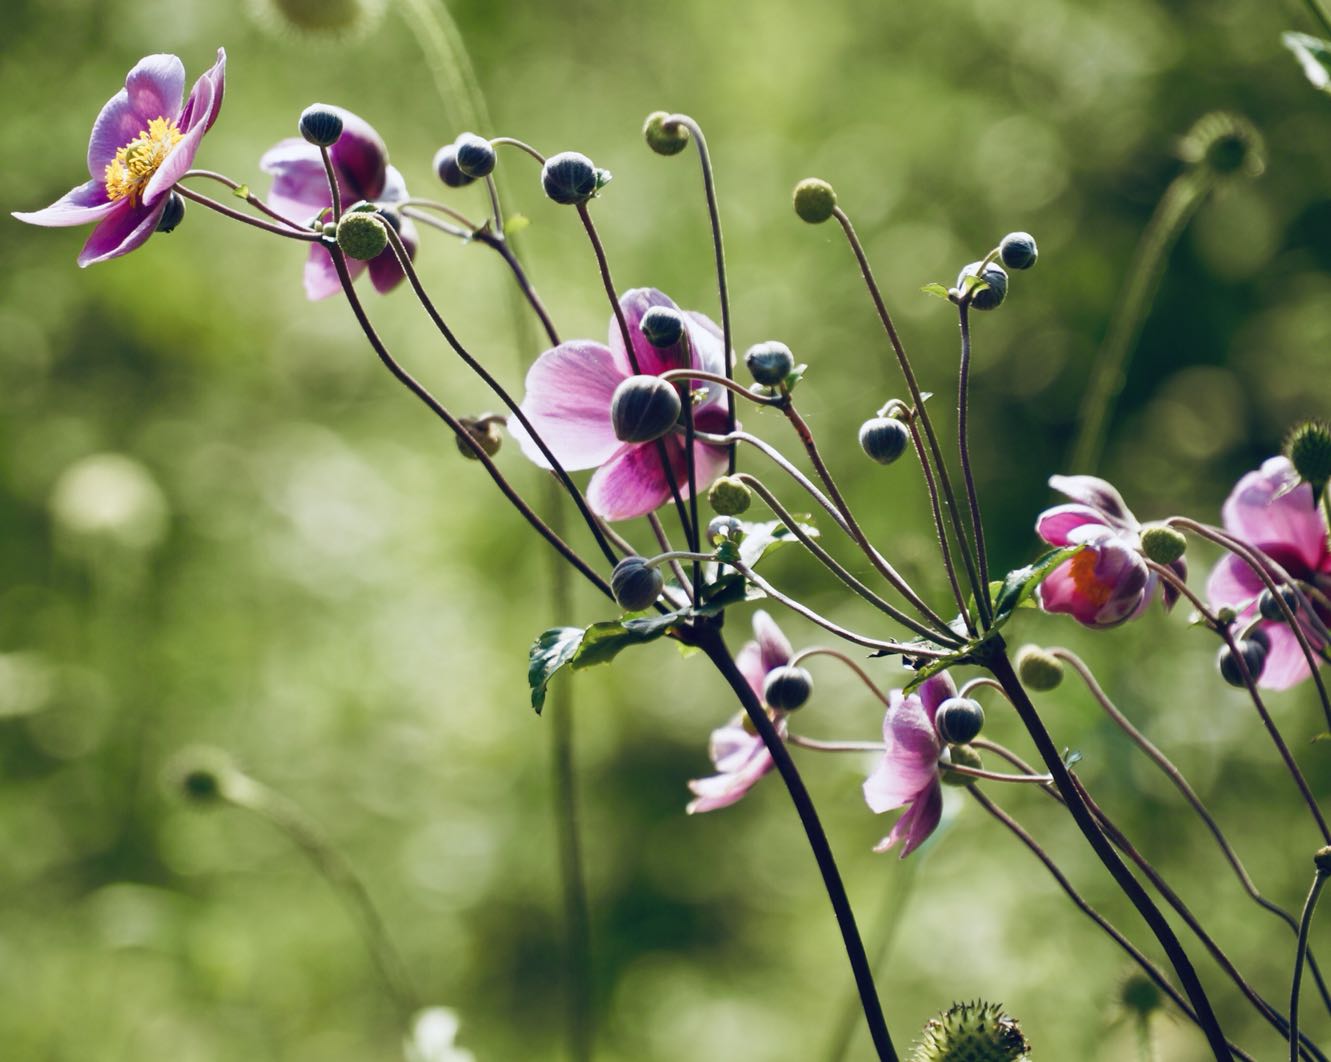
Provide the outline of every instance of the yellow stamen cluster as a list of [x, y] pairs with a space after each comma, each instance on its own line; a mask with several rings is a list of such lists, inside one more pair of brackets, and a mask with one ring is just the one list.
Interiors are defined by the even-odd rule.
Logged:
[[133, 201], [138, 198], [144, 187], [183, 136], [174, 120], [161, 117], [151, 120], [137, 138], [117, 150], [115, 158], [105, 166], [105, 187], [109, 199], [113, 201], [128, 197]]

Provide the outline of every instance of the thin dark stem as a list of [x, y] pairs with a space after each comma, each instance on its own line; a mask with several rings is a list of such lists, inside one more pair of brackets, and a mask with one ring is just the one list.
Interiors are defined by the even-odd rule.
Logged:
[[980, 585], [976, 568], [962, 528], [960, 511], [937, 435], [927, 411], [924, 397], [884, 301], [861, 243], [848, 216], [838, 207], [833, 211], [855, 255], [872, 301], [895, 354], [929, 445], [958, 546], [963, 558], [983, 625], [987, 627], [990, 621], [990, 604], [987, 597], [987, 588]]
[[555, 475], [574, 502], [602, 552], [611, 565], [616, 563], [616, 555], [602, 534], [598, 523], [581, 492], [519, 405], [493, 375], [474, 357], [466, 350], [444, 320], [423, 286], [400, 237], [390, 226], [384, 225], [390, 244], [416, 296], [441, 335], [458, 356], [496, 395], [523, 427], [545, 458]]
[[1327, 876], [1319, 864], [1300, 919], [1294, 969], [1292, 979], [1289, 1013], [1289, 1056], [1292, 1062], [1298, 1062], [1300, 1038], [1298, 1029], [1300, 994], [1303, 961], [1308, 945], [1308, 938], [1311, 922], [1319, 896]]
[[647, 521], [658, 543], [664, 554], [670, 557], [668, 562], [679, 584], [680, 592], [685, 598], [689, 598], [690, 582], [675, 556], [679, 551], [674, 550], [670, 542], [667, 534], [658, 516], [654, 512], [647, 514]]
[[[971, 786], [967, 791], [987, 812], [1003, 825], [1037, 857], [1076, 907], [1100, 927], [1138, 966], [1149, 979], [1172, 1000], [1182, 1013], [1195, 1023], [1199, 1024], [1196, 1014], [1186, 999], [1169, 981], [1164, 973], [1136, 946], [1085, 900], [1050, 856], [1032, 836], [977, 787]], [[1247, 1062], [1253, 1062], [1250, 1056], [1231, 1043], [1229, 1048], [1235, 1056]]]
[[1119, 856], [1082, 798], [1048, 731], [1012, 667], [1000, 636], [994, 635], [996, 650], [985, 663], [1006, 691], [1079, 828], [1103, 864], [1142, 916], [1165, 950], [1195, 1011], [1218, 1062], [1225, 1062], [1232, 1057], [1219, 1022], [1191, 961], [1165, 917]]
[[[695, 552], [699, 550], [701, 543], [701, 529], [699, 520], [694, 442], [695, 427], [691, 386], [685, 380], [682, 402], [684, 425], [687, 483], [689, 494], [689, 525], [692, 529], [691, 547]], [[702, 572], [701, 562], [695, 558], [692, 562], [692, 598], [696, 602], [701, 600]]]
[[943, 563], [958, 610], [970, 635], [974, 636], [977, 632], [958, 579], [956, 567], [952, 556], [940, 506], [940, 500], [931, 465], [928, 459], [914, 413], [906, 421], [924, 478]]
[[[700, 126], [693, 118], [683, 114], [674, 114], [665, 119], [665, 125], [683, 125], [691, 133], [698, 150], [714, 247], [719, 299], [722, 319], [722, 332], [726, 378], [734, 380], [734, 367], [733, 336], [722, 230], [715, 186], [714, 173], [706, 141]], [[733, 432], [736, 426], [736, 407], [735, 394], [732, 390], [727, 396], [727, 432]], [[731, 443], [728, 456], [728, 473], [735, 474], [737, 445]]]
[[788, 751], [763, 707], [736, 666], [718, 630], [709, 624], [696, 631], [697, 644], [709, 657], [736, 694], [773, 760], [799, 815], [835, 914], [854, 976], [877, 1057], [883, 1062], [897, 1062], [898, 1057], [884, 1018], [869, 962], [859, 935], [853, 912], [828, 841], [812, 800]]
[[509, 146], [514, 147], [525, 153], [542, 165], [547, 161], [545, 156], [532, 146], [516, 138], [508, 137], [497, 137], [490, 140], [491, 145], [496, 147], [503, 146]]
[[342, 217], [342, 201], [340, 188], [332, 162], [329, 148], [321, 145], [320, 150], [331, 198], [332, 219], [335, 223]]
[[889, 704], [889, 699], [873, 681], [861, 665], [851, 657], [837, 649], [816, 646], [800, 650], [790, 661], [790, 666], [796, 666], [804, 660], [817, 656], [824, 656], [834, 658], [854, 672], [866, 686], [885, 707]]
[[173, 188], [182, 196], [229, 218], [270, 233], [290, 239], [308, 243], [321, 241], [321, 236], [311, 230], [295, 230], [288, 225], [280, 226], [251, 217], [178, 183]]
[[[721, 375], [696, 369], [673, 369], [661, 374], [661, 378], [670, 382], [677, 382], [684, 379], [714, 383], [737, 395], [759, 406], [781, 406], [787, 400], [783, 397], [771, 397], [757, 394], [745, 388], [742, 384]], [[727, 435], [714, 437], [726, 440], [727, 444], [733, 446], [737, 439], [737, 435], [733, 429], [728, 429]]]
[[970, 300], [968, 296], [962, 298], [959, 304], [959, 314], [961, 341], [961, 351], [958, 398], [958, 436], [960, 461], [968, 503], [981, 584], [987, 588], [989, 584], [988, 566], [981, 511], [971, 466], [968, 433], [968, 404], [971, 345], [969, 318]]
[[593, 569], [539, 517], [508, 482], [490, 457], [472, 435], [435, 397], [394, 359], [372, 325], [356, 292], [341, 248], [333, 248], [331, 254], [346, 298], [362, 330], [381, 361], [394, 377], [410, 391], [469, 446], [473, 455], [485, 468], [502, 493], [536, 531], [603, 594], [613, 600], [609, 584]]
[[291, 229], [301, 233], [308, 233], [312, 231], [305, 225], [295, 222], [276, 211], [263, 200], [249, 192], [247, 187], [225, 175], [211, 170], [191, 169], [181, 176], [181, 181], [194, 177], [212, 180], [222, 184], [239, 195], [244, 189], [243, 199], [251, 206]]

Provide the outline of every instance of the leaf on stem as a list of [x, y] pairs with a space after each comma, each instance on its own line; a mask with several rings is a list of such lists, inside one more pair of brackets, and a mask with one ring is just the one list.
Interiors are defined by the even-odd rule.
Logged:
[[1311, 35], [1295, 32], [1287, 32], [1282, 35], [1282, 43], [1293, 53], [1310, 83], [1316, 88], [1325, 92], [1331, 92], [1331, 43]]

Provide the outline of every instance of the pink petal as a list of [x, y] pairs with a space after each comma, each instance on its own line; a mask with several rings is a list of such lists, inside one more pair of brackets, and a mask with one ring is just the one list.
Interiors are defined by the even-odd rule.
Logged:
[[627, 374], [659, 375], [669, 370], [687, 367], [679, 346], [661, 350], [653, 347], [642, 334], [640, 329], [641, 321], [647, 310], [656, 306], [679, 310], [674, 301], [656, 289], [642, 288], [628, 290], [620, 298], [619, 303], [625, 317], [638, 368], [632, 368], [624, 347], [622, 331], [617, 317], [612, 315], [609, 328], [609, 345]]
[[1248, 608], [1266, 585], [1246, 562], [1233, 554], [1225, 554], [1211, 571], [1207, 584], [1207, 596], [1212, 606], [1227, 606], [1235, 608]]
[[[560, 463], [573, 470], [601, 466], [605, 473], [609, 462], [636, 448], [628, 447], [615, 437], [610, 418], [610, 406], [614, 391], [625, 375], [610, 349], [589, 341], [568, 342], [543, 353], [528, 371], [522, 410]], [[542, 467], [549, 467], [539, 449], [516, 419], [510, 418], [507, 429], [529, 459]]]
[[[609, 520], [621, 520], [644, 515], [657, 509], [671, 497], [669, 483], [663, 471], [656, 443], [626, 445], [597, 471], [589, 485], [587, 497], [592, 510]], [[703, 491], [725, 469], [726, 457], [724, 448], [695, 442], [695, 475], [699, 492]], [[678, 436], [670, 436], [663, 441], [667, 456], [682, 497], [687, 498], [689, 493], [683, 443]]]
[[888, 711], [885, 731], [887, 746], [879, 766], [863, 784], [863, 794], [868, 805], [876, 814], [897, 808], [915, 799], [938, 775], [939, 744], [933, 726], [918, 697], [911, 695]]
[[127, 199], [116, 202], [115, 206], [92, 231], [77, 260], [81, 268], [127, 254], [143, 244], [153, 233], [166, 205], [165, 199], [152, 208], [133, 204]]
[[[392, 290], [405, 279], [405, 274], [394, 250], [391, 246], [368, 263], [371, 280], [378, 293], [385, 294]], [[414, 225], [410, 220], [403, 218], [400, 223], [399, 235], [408, 254], [408, 259], [414, 261], [419, 244], [419, 239]]]
[[916, 692], [931, 723], [934, 721], [938, 707], [946, 700], [957, 695], [957, 689], [950, 673], [946, 671], [932, 677], [921, 684]]
[[343, 132], [339, 139], [329, 150], [339, 182], [350, 203], [359, 199], [374, 201], [379, 199], [385, 187], [388, 155], [386, 145], [376, 130], [360, 117], [342, 108], [332, 108], [343, 118]]
[[1086, 475], [1065, 476], [1056, 475], [1049, 478], [1050, 487], [1108, 518], [1107, 522], [1123, 530], [1136, 530], [1138, 523], [1119, 493], [1110, 483], [1097, 477]]
[[1081, 504], [1065, 504], [1046, 510], [1037, 518], [1036, 529], [1041, 538], [1051, 545], [1062, 547], [1073, 544], [1070, 536], [1073, 531], [1081, 527], [1106, 527], [1104, 516], [1096, 510]]
[[888, 836], [874, 848], [874, 852], [884, 852], [890, 849], [900, 840], [905, 839], [900, 858], [904, 859], [919, 847], [933, 833], [941, 819], [942, 805], [941, 784], [935, 783], [921, 795], [899, 819]]
[[[331, 255], [327, 250], [315, 244], [310, 249], [304, 269], [303, 282], [306, 295], [310, 301], [317, 301], [341, 292], [343, 288]], [[354, 281], [366, 267], [364, 262], [348, 258], [347, 266], [350, 277]]]
[[1055, 569], [1037, 589], [1037, 600], [1043, 610], [1050, 613], [1067, 613], [1083, 625], [1096, 627], [1096, 617], [1099, 606], [1078, 588], [1071, 574], [1071, 561], [1067, 561]]
[[1317, 571], [1327, 553], [1327, 532], [1314, 504], [1311, 487], [1305, 484], [1286, 490], [1297, 477], [1286, 457], [1275, 457], [1266, 461], [1259, 471], [1249, 473], [1242, 477], [1223, 506], [1224, 525], [1231, 533], [1247, 542], [1267, 548], [1278, 545], [1293, 553], [1307, 569]]
[[[1264, 689], [1285, 690], [1309, 678], [1311, 670], [1296, 636], [1285, 624], [1265, 622], [1259, 625], [1270, 639], [1270, 646], [1262, 672], [1258, 679], [1258, 685]], [[1315, 649], [1319, 642], [1310, 635], [1309, 641]]]
[[332, 205], [326, 174], [317, 147], [299, 139], [286, 139], [268, 151], [260, 158], [260, 168], [275, 177], [267, 199], [270, 206], [285, 217], [300, 224], [304, 224], [325, 208]]
[[[219, 47], [214, 65], [202, 75], [186, 102], [181, 114], [180, 123], [182, 129], [191, 128], [202, 121], [205, 131], [213, 125], [220, 111], [224, 95], [226, 52]], [[210, 97], [203, 96], [199, 90], [199, 84], [205, 79], [211, 82], [213, 90]]]
[[216, 65], [198, 79], [192, 91], [187, 109], [188, 120], [182, 130], [184, 135], [150, 179], [143, 193], [143, 202], [150, 207], [164, 197], [192, 165], [202, 138], [210, 127], [220, 107], [226, 55], [220, 49]]
[[127, 75], [125, 85], [128, 104], [137, 117], [142, 129], [154, 118], [165, 118], [175, 121], [180, 115], [185, 79], [184, 65], [177, 56], [168, 54], [154, 54], [141, 59]]
[[146, 124], [130, 104], [127, 91], [122, 89], [103, 106], [92, 127], [87, 154], [88, 170], [94, 181], [104, 181], [106, 167], [114, 158], [118, 149], [136, 139], [145, 128]]
[[100, 221], [116, 208], [116, 203], [107, 199], [103, 180], [93, 179], [73, 189], [50, 206], [34, 212], [14, 212], [12, 216], [26, 223], [51, 227], [67, 227]]
[[766, 670], [763, 665], [761, 648], [755, 640], [744, 644], [735, 656], [735, 664], [759, 700], [762, 701], [765, 686]]
[[740, 711], [728, 724], [713, 731], [709, 740], [709, 757], [720, 773], [730, 773], [739, 769], [752, 758], [757, 751], [765, 746], [761, 737], [745, 728], [746, 713]]
[[[748, 733], [742, 725], [744, 716], [741, 712], [726, 726], [713, 732], [710, 744], [710, 754], [720, 773], [706, 778], [692, 780], [687, 784], [697, 798], [688, 805], [687, 811], [691, 814], [716, 810], [736, 803], [775, 765], [761, 738]], [[778, 730], [784, 737], [784, 723], [778, 723]]]
[[762, 667], [765, 673], [788, 663], [793, 654], [793, 646], [766, 610], [759, 609], [754, 613], [752, 622], [757, 644], [760, 651]]

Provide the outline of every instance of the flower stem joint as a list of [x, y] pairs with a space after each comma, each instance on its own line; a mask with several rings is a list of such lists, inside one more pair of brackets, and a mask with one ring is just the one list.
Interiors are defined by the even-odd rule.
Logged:
[[649, 565], [646, 559], [640, 556], [630, 555], [619, 561], [612, 571], [610, 582], [612, 592], [617, 603], [627, 611], [641, 611], [651, 607], [663, 590], [664, 582], [662, 575], [657, 569]]

